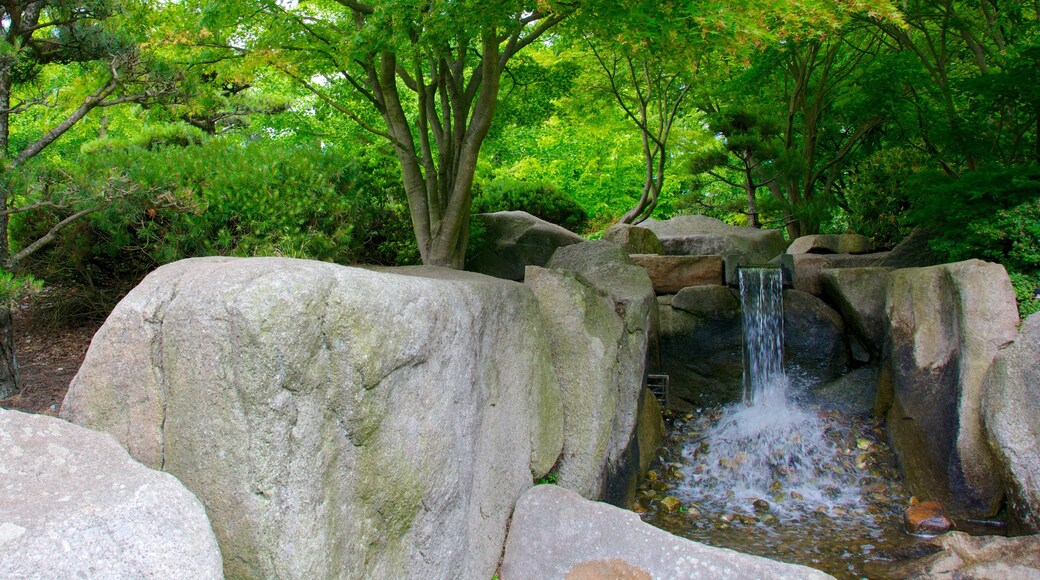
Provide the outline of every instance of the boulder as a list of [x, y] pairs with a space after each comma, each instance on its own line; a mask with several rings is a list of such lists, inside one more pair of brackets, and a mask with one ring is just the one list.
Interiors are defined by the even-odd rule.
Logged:
[[885, 293], [889, 268], [879, 267], [826, 269], [820, 272], [823, 295], [828, 302], [836, 307], [851, 331], [870, 352], [874, 357], [881, 352], [886, 324], [885, 315]]
[[[561, 389], [564, 421], [563, 452], [557, 467], [557, 483], [592, 499], [604, 498], [611, 483], [608, 477], [622, 472], [627, 449], [634, 441], [640, 466], [647, 466], [663, 441], [663, 426], [660, 410], [646, 409], [650, 416], [639, 421], [639, 407], [642, 403], [643, 364], [633, 359], [624, 322], [606, 291], [589, 283], [580, 274], [564, 270], [552, 270], [532, 266], [527, 269], [525, 283], [536, 294], [549, 337], [554, 367]], [[615, 433], [631, 435], [642, 422], [644, 437], [616, 437]], [[617, 485], [627, 487], [627, 481]]]
[[743, 258], [748, 265], [764, 265], [783, 252], [787, 246], [781, 231], [734, 226], [713, 218], [701, 215], [684, 215], [662, 221], [646, 220], [641, 225], [655, 233], [663, 246], [665, 255], [737, 255]]
[[789, 578], [832, 578], [825, 573], [806, 567], [783, 563], [722, 548], [713, 547], [677, 537], [643, 522], [636, 513], [611, 506], [586, 500], [575, 493], [557, 486], [535, 486], [521, 497], [514, 512], [501, 569], [502, 580], [528, 580], [552, 578]]
[[812, 235], [802, 236], [794, 240], [787, 249], [786, 254], [802, 254], [806, 253], [823, 254], [863, 254], [873, 252], [873, 247], [868, 237], [856, 234], [831, 234], [827, 235]]
[[221, 555], [203, 505], [172, 475], [151, 470], [133, 460], [111, 436], [87, 430], [59, 419], [0, 409], [0, 577], [6, 578], [94, 578], [223, 579]]
[[1033, 314], [1024, 321], [1014, 343], [1000, 351], [989, 370], [982, 387], [983, 419], [987, 440], [994, 454], [1004, 485], [1011, 525], [1016, 532], [1040, 533], [1040, 388], [1040, 314]]
[[639, 254], [630, 256], [636, 264], [646, 269], [656, 294], [673, 294], [686, 287], [706, 285], [723, 285], [723, 258], [719, 256], [668, 256], [645, 254]]
[[674, 406], [702, 406], [740, 400], [742, 391], [742, 321], [740, 301], [734, 291], [725, 286], [700, 286], [683, 289], [673, 297], [662, 296], [659, 300], [660, 324], [660, 361], [654, 372], [668, 375], [670, 379], [670, 403]]
[[602, 235], [602, 239], [616, 243], [626, 252], [630, 254], [664, 254], [664, 249], [654, 232], [646, 228], [627, 224], [615, 224], [606, 230]]
[[830, 382], [821, 385], [813, 389], [813, 396], [815, 400], [825, 410], [838, 412], [848, 416], [867, 417], [874, 413], [878, 384], [878, 367], [863, 367], [845, 374]]
[[586, 241], [582, 236], [522, 211], [504, 211], [473, 216], [485, 229], [484, 240], [480, 245], [472, 248], [466, 264], [467, 270], [509, 280], [522, 281], [526, 265], [545, 266], [557, 248]]
[[883, 256], [878, 265], [895, 269], [904, 268], [933, 266], [939, 264], [940, 260], [936, 257], [929, 244], [930, 236], [926, 229], [916, 228], [889, 252]]
[[846, 341], [844, 321], [838, 313], [817, 297], [797, 290], [783, 290], [783, 301], [784, 362], [789, 376], [799, 385], [809, 386], [830, 381], [844, 374], [849, 362], [849, 348]]
[[868, 268], [880, 266], [887, 253], [862, 254], [782, 254], [777, 261], [785, 273], [790, 272], [793, 288], [819, 296], [824, 296], [824, 287], [822, 277], [823, 272], [831, 269]]
[[607, 457], [605, 483], [602, 499], [623, 506], [633, 497], [641, 474], [639, 467], [657, 449], [640, 449], [638, 438], [641, 401], [646, 400], [645, 389], [651, 338], [657, 335], [658, 313], [654, 291], [645, 269], [638, 267], [618, 245], [608, 241], [598, 240], [560, 248], [550, 260], [549, 268], [574, 273], [579, 280], [591, 287], [596, 293], [607, 296], [622, 324], [620, 335], [616, 336], [617, 356], [611, 362], [614, 366], [614, 377], [610, 382], [602, 384], [598, 388], [616, 389], [618, 403], [613, 416]]
[[378, 272], [309, 261], [271, 258], [206, 258], [181, 261], [156, 270], [122, 300], [96, 335], [61, 409], [61, 416], [85, 426], [110, 433], [140, 461], [178, 476], [203, 502], [215, 528], [228, 576], [296, 578], [490, 577], [497, 565], [510, 512], [518, 496], [555, 464], [563, 444], [559, 391], [536, 298], [523, 284], [434, 267]]
[[1002, 492], [995, 462], [983, 431], [981, 409], [985, 375], [1000, 348], [1014, 339], [1019, 316], [1011, 283], [1002, 265], [973, 260], [952, 264], [892, 271], [886, 293], [888, 327], [879, 397], [879, 410], [886, 411], [889, 436], [911, 491], [923, 499], [937, 499], [956, 517], [988, 517], [998, 510]]
[[959, 579], [986, 580], [1040, 580], [1040, 536], [1026, 536], [1010, 538], [999, 536], [972, 536], [962, 532], [950, 532], [930, 541], [934, 553], [921, 558], [901, 563], [887, 570], [879, 570], [880, 574], [871, 574], [872, 577], [922, 580]]

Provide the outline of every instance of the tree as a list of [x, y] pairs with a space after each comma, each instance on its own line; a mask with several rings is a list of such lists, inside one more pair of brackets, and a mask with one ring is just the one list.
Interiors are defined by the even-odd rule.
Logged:
[[[145, 103], [171, 94], [175, 91], [172, 79], [150, 73], [135, 42], [125, 34], [117, 32], [111, 22], [116, 13], [115, 2], [102, 0], [80, 1], [58, 0], [16, 1], [0, 3], [0, 198], [0, 264], [7, 272], [16, 272], [24, 259], [56, 239], [60, 232], [74, 222], [104, 207], [105, 199], [86, 200], [77, 207], [65, 207], [66, 215], [38, 239], [12, 254], [8, 240], [9, 218], [14, 214], [64, 206], [68, 199], [33, 198], [27, 190], [12, 190], [14, 173], [58, 140], [95, 109], [127, 103]], [[13, 348], [13, 331], [9, 306], [0, 304], [0, 398], [10, 396], [18, 388], [18, 370]], [[42, 73], [52, 67], [77, 67], [82, 83], [71, 90], [38, 82]], [[17, 127], [25, 129], [15, 137], [11, 131]], [[23, 118], [32, 118], [32, 122], [17, 122]], [[38, 192], [50, 194], [46, 187]], [[58, 112], [58, 117], [52, 120], [53, 112]]]
[[[544, 2], [507, 1], [491, 5], [473, 0], [412, 2], [337, 0], [299, 3], [245, 2], [223, 28], [225, 49], [274, 66], [326, 103], [390, 143], [401, 167], [414, 232], [424, 264], [461, 268], [464, 262], [475, 169], [480, 148], [491, 126], [506, 66], [519, 52], [539, 39], [572, 11], [572, 7]], [[247, 25], [253, 32], [243, 46], [236, 46], [237, 32]], [[376, 112], [382, 123], [372, 123], [371, 111]], [[359, 100], [370, 108], [361, 111]]]

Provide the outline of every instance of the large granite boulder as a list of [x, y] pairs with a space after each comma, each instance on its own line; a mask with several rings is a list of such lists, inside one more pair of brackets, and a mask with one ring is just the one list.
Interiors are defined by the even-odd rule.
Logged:
[[596, 578], [745, 579], [750, 578], [823, 579], [832, 577], [812, 568], [783, 563], [722, 548], [713, 547], [677, 537], [643, 522], [636, 513], [611, 506], [586, 500], [575, 493], [557, 486], [535, 486], [521, 497], [514, 512], [501, 569], [502, 580], [538, 580], [552, 578]]
[[[672, 297], [660, 296], [660, 343], [661, 359], [654, 372], [669, 375], [672, 400], [679, 406], [702, 406], [739, 400], [743, 389], [742, 314], [739, 296], [735, 291], [723, 286], [687, 287]], [[785, 290], [784, 295], [784, 354], [785, 366], [799, 385], [807, 386], [832, 380], [844, 372], [849, 360], [843, 322], [839, 314], [816, 297], [794, 290]]]
[[415, 268], [386, 273], [302, 260], [209, 258], [180, 261], [154, 271], [118, 305], [95, 337], [61, 409], [63, 418], [113, 435], [137, 460], [175, 475], [202, 500], [215, 528], [228, 576], [296, 578], [490, 577], [497, 565], [510, 512], [518, 496], [555, 464], [562, 447], [561, 401], [536, 298], [525, 286], [475, 274], [432, 268]]
[[1010, 281], [1002, 265], [973, 260], [951, 264], [892, 271], [886, 293], [888, 328], [879, 395], [879, 411], [886, 411], [889, 435], [911, 491], [923, 499], [937, 499], [955, 516], [986, 517], [996, 513], [1002, 494], [999, 476], [983, 430], [981, 409], [985, 376], [999, 348], [1015, 339], [1018, 320], [1017, 306]]
[[1032, 314], [1022, 325], [1015, 343], [1000, 351], [989, 370], [982, 387], [983, 397], [983, 417], [986, 434], [1004, 482], [1009, 514], [1014, 531], [1034, 533], [1040, 532], [1040, 314]]
[[949, 532], [918, 548], [919, 551], [933, 551], [930, 555], [893, 565], [869, 565], [868, 571], [872, 578], [884, 579], [943, 580], [967, 579], [976, 580], [1040, 580], [1040, 536], [1024, 536], [1011, 538], [999, 536], [972, 536], [963, 532]]
[[794, 288], [818, 296], [824, 296], [823, 272], [834, 269], [858, 269], [879, 267], [887, 256], [886, 252], [867, 254], [816, 254], [812, 253], [798, 254], [783, 254], [776, 261], [785, 272], [785, 277], [791, 280]]
[[701, 215], [684, 215], [662, 221], [646, 220], [640, 225], [655, 233], [663, 246], [666, 255], [736, 255], [740, 257], [740, 262], [746, 265], [763, 265], [784, 252], [787, 246], [781, 231], [734, 226], [713, 218]]
[[856, 234], [827, 234], [823, 235], [809, 235], [800, 237], [794, 240], [787, 249], [785, 253], [792, 254], [812, 253], [819, 254], [861, 254], [873, 252], [873, 247], [868, 237]]
[[223, 577], [220, 550], [202, 504], [172, 475], [151, 470], [133, 460], [111, 436], [88, 430], [58, 419], [0, 409], [0, 578], [90, 578], [215, 579]]
[[[607, 297], [622, 326], [611, 328], [616, 346], [616, 356], [608, 362], [613, 366], [613, 376], [603, 376], [609, 382], [601, 383], [597, 388], [617, 391], [604, 401], [612, 399], [617, 403], [611, 414], [603, 416], [608, 420], [609, 437], [606, 444], [605, 487], [600, 495], [606, 501], [622, 505], [632, 498], [642, 471], [656, 451], [656, 443], [651, 449], [639, 444], [639, 417], [647, 412], [646, 378], [651, 339], [657, 335], [658, 315], [656, 298], [646, 271], [633, 263], [629, 256], [617, 245], [601, 239], [558, 249], [550, 261], [549, 268], [574, 274], [573, 280], [579, 281], [588, 287], [587, 292]], [[568, 299], [543, 310], [546, 325], [552, 327], [566, 317], [567, 301], [579, 300], [573, 285]], [[597, 355], [597, 346], [593, 343], [572, 362], [553, 359], [559, 372], [560, 366], [583, 365], [582, 358]], [[556, 327], [551, 332], [559, 340], [581, 340], [584, 334], [574, 320], [573, 336], [566, 338], [571, 331]], [[566, 379], [566, 389], [573, 393], [581, 384]], [[536, 290], [541, 301], [546, 294]], [[594, 428], [605, 429], [604, 424]]]
[[[645, 437], [631, 437], [639, 422], [639, 407], [657, 403], [642, 387], [645, 362], [645, 344], [639, 349], [631, 350], [625, 324], [606, 291], [591, 284], [579, 274], [564, 270], [553, 270], [530, 266], [527, 271], [524, 284], [532, 289], [537, 297], [549, 336], [555, 371], [561, 388], [564, 414], [564, 437], [563, 452], [558, 465], [557, 483], [591, 499], [603, 499], [611, 483], [610, 478], [622, 473], [629, 446], [635, 444], [641, 472], [645, 471], [663, 439], [663, 424], [659, 408], [654, 417], [652, 410], [644, 428]], [[614, 485], [628, 488], [628, 481]]]
[[557, 248], [583, 242], [584, 238], [560, 226], [548, 222], [522, 211], [505, 211], [472, 216], [486, 229], [481, 244], [472, 248], [466, 264], [467, 270], [509, 280], [522, 281], [526, 265], [545, 266]]
[[825, 269], [820, 272], [823, 294], [830, 304], [835, 305], [855, 337], [870, 350], [872, 356], [878, 355], [881, 351], [887, 322], [885, 318], [885, 293], [889, 268], [879, 267], [858, 268]]
[[603, 233], [602, 239], [616, 243], [626, 252], [630, 254], [664, 254], [664, 249], [654, 232], [646, 228], [627, 224], [614, 224]]

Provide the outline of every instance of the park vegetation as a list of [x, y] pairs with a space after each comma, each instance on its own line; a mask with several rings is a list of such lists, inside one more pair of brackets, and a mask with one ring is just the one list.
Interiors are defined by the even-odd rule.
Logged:
[[1034, 294], [1040, 283], [1040, 3], [1004, 0], [907, 0], [901, 1], [747, 0], [508, 0], [493, 3], [471, 0], [18, 0], [0, 3], [0, 294], [0, 399], [16, 389], [9, 308], [31, 294], [65, 320], [102, 316], [151, 269], [179, 259], [209, 255], [270, 255], [385, 265], [422, 263], [459, 268], [483, 235], [469, 219], [477, 211], [524, 210], [592, 237], [611, 225], [699, 212], [738, 225], [780, 229], [788, 236], [856, 231], [889, 248], [915, 228], [928, 228], [933, 249], [942, 259], [984, 258], [1007, 266], [1025, 313], [1040, 309]]

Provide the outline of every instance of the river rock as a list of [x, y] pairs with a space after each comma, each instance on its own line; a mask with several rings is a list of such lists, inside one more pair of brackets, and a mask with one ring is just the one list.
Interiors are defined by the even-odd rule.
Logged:
[[606, 230], [602, 235], [602, 239], [616, 243], [626, 252], [630, 254], [664, 254], [664, 249], [654, 232], [646, 228], [627, 224], [615, 224]]
[[983, 385], [983, 418], [987, 439], [996, 459], [1004, 485], [1012, 527], [1016, 532], [1040, 533], [1040, 389], [1040, 314], [1033, 314], [1024, 321], [1014, 343], [1000, 351], [989, 370]]
[[677, 537], [643, 522], [635, 513], [608, 505], [589, 501], [566, 489], [549, 485], [534, 487], [521, 497], [514, 512], [501, 569], [502, 580], [529, 580], [552, 578], [730, 578], [737, 579], [754, 578], [823, 579], [832, 577], [811, 568], [783, 563], [726, 549], [713, 547]]
[[846, 268], [821, 270], [820, 275], [823, 295], [828, 302], [836, 306], [851, 331], [868, 349], [874, 357], [880, 353], [886, 325], [885, 312], [885, 291], [887, 287], [887, 275], [891, 268], [877, 267], [867, 268]]
[[845, 371], [849, 361], [849, 348], [846, 341], [844, 321], [838, 313], [817, 297], [797, 290], [784, 290], [783, 297], [784, 362], [789, 374], [798, 383], [812, 385], [828, 382], [838, 377]]
[[668, 256], [645, 254], [638, 254], [630, 256], [636, 264], [646, 269], [656, 294], [674, 294], [684, 288], [692, 286], [713, 285], [721, 285], [723, 281], [724, 268], [722, 256]]
[[1012, 286], [1002, 265], [972, 260], [953, 264], [892, 271], [886, 293], [888, 328], [878, 405], [887, 412], [889, 435], [911, 491], [916, 495], [941, 501], [954, 516], [986, 517], [996, 513], [1003, 492], [996, 464], [982, 427], [982, 404], [985, 376], [999, 348], [1015, 339], [1018, 313]]
[[764, 265], [783, 252], [787, 246], [781, 231], [734, 226], [713, 218], [701, 215], [682, 215], [664, 221], [646, 220], [641, 225], [655, 233], [663, 245], [665, 255], [739, 255], [747, 265]]
[[818, 254], [865, 254], [873, 251], [873, 246], [867, 237], [856, 234], [828, 234], [824, 235], [812, 235], [802, 236], [794, 240], [787, 249], [786, 253], [793, 254], [813, 253]]
[[58, 419], [0, 409], [0, 578], [96, 578], [223, 579], [221, 555], [203, 505], [172, 475], [151, 470], [133, 460], [111, 436], [88, 430]]
[[176, 475], [205, 504], [223, 553], [225, 572], [231, 577], [308, 578], [491, 577], [497, 565], [509, 516], [517, 497], [555, 464], [563, 444], [560, 396], [535, 295], [523, 285], [475, 274], [435, 268], [410, 268], [379, 272], [309, 261], [271, 258], [203, 258], [177, 262], [154, 271], [118, 305], [94, 339], [61, 409], [63, 418], [113, 435], [137, 460]]
[[944, 507], [939, 501], [927, 500], [907, 508], [904, 512], [904, 525], [907, 532], [913, 535], [936, 535], [944, 533], [953, 528], [953, 522], [947, 517]]
[[972, 536], [962, 532], [950, 532], [930, 541], [939, 549], [937, 553], [899, 565], [893, 569], [885, 571], [884, 577], [919, 580], [946, 580], [961, 579], [984, 580], [1040, 580], [1040, 536], [1005, 537], [997, 536]]
[[465, 264], [467, 270], [509, 280], [522, 281], [526, 265], [545, 266], [557, 248], [583, 242], [584, 238], [562, 227], [543, 220], [523, 211], [505, 211], [486, 214], [478, 214], [472, 217], [485, 227], [484, 242], [473, 249]]
[[656, 453], [656, 444], [653, 449], [640, 448], [638, 419], [645, 407], [639, 403], [646, 399], [645, 386], [651, 338], [657, 335], [658, 313], [656, 298], [646, 270], [636, 265], [618, 245], [603, 239], [560, 248], [552, 257], [548, 268], [571, 272], [598, 294], [607, 296], [622, 324], [622, 331], [616, 336], [617, 356], [609, 363], [614, 365], [614, 378], [598, 387], [615, 389], [618, 404], [613, 411], [604, 480], [606, 484], [601, 499], [624, 506], [633, 497], [641, 474], [640, 465]]

